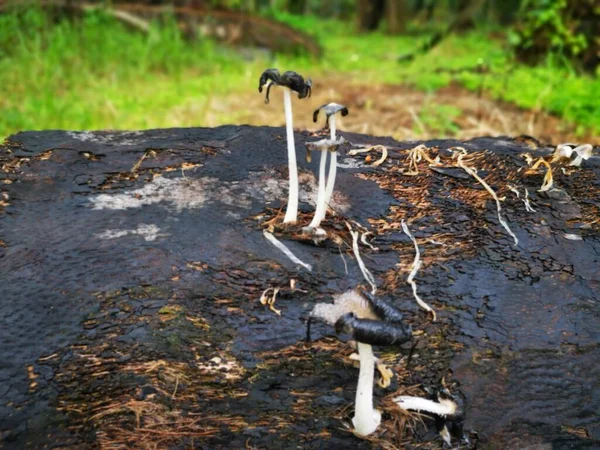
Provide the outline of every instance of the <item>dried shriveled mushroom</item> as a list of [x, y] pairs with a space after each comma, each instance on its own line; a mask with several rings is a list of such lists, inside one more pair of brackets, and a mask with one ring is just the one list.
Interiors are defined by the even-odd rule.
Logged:
[[261, 93], [266, 86], [265, 104], [269, 104], [269, 97], [271, 86], [279, 86], [284, 87], [284, 106], [286, 122], [286, 134], [288, 151], [289, 171], [289, 194], [287, 208], [283, 223], [296, 222], [298, 210], [298, 179], [295, 146], [294, 142], [291, 91], [297, 92], [300, 99], [304, 98], [311, 95], [312, 82], [310, 78], [306, 80], [300, 75], [295, 72], [288, 71], [281, 74], [276, 68], [264, 70], [259, 80], [259, 93]]
[[445, 388], [440, 389], [428, 389], [429, 399], [425, 398], [409, 396], [399, 396], [394, 399], [401, 409], [426, 413], [434, 415], [436, 420], [436, 427], [440, 435], [448, 446], [451, 446], [452, 437], [460, 441], [464, 441], [469, 442], [468, 437], [464, 435], [464, 426], [466, 409], [464, 397], [460, 393], [452, 394]]
[[569, 166], [580, 166], [583, 160], [588, 160], [592, 155], [593, 146], [589, 144], [580, 145], [567, 143], [565, 144], [559, 144], [556, 148], [553, 154], [551, 162], [555, 162], [564, 159], [570, 160]]
[[373, 407], [373, 392], [374, 372], [376, 360], [373, 354], [371, 345], [382, 345], [386, 346], [399, 345], [410, 340], [412, 336], [411, 327], [404, 324], [402, 313], [395, 307], [367, 293], [363, 293], [357, 290], [352, 290], [336, 297], [333, 304], [322, 303], [315, 305], [309, 316], [307, 331], [307, 340], [310, 341], [310, 328], [311, 320], [318, 319], [335, 326], [336, 333], [349, 333], [357, 343], [360, 361], [360, 369], [356, 397], [355, 414], [353, 421], [356, 433], [363, 436], [373, 433], [377, 428], [381, 420], [381, 413]]

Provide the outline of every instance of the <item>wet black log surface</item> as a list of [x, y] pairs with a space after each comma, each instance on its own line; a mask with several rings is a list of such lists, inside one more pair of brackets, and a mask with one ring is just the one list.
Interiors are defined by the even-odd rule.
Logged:
[[[212, 129], [182, 129], [121, 133], [26, 132], [10, 137], [0, 152], [0, 430], [3, 448], [73, 447], [168, 448], [361, 448], [393, 446], [440, 447], [429, 421], [409, 431], [389, 400], [394, 393], [422, 393], [415, 385], [438, 386], [443, 378], [463, 390], [468, 400], [468, 428], [477, 432], [480, 448], [597, 448], [600, 444], [600, 293], [600, 164], [596, 156], [579, 168], [554, 169], [555, 184], [561, 191], [539, 193], [544, 169], [528, 174], [521, 154], [549, 155], [549, 148], [532, 148], [518, 140], [482, 138], [464, 143], [444, 140], [426, 143], [449, 167], [456, 162], [445, 149], [461, 144], [470, 152], [465, 159], [505, 199], [502, 211], [519, 240], [518, 247], [499, 224], [494, 201], [478, 183], [459, 168], [430, 168], [421, 161], [418, 176], [406, 175], [409, 143], [345, 133], [353, 144], [386, 144], [391, 154], [382, 166], [372, 169], [362, 156], [342, 156], [334, 201], [338, 214], [323, 224], [332, 239], [319, 247], [278, 226], [275, 233], [313, 272], [296, 266], [264, 238], [263, 231], [287, 197], [287, 160], [283, 128], [227, 127]], [[315, 326], [312, 346], [305, 345], [303, 319], [314, 304], [364, 282], [352, 253], [343, 220], [355, 220], [373, 232], [376, 251], [361, 245], [364, 261], [377, 280], [379, 293], [404, 311], [415, 332], [416, 348], [407, 368], [408, 346], [383, 353], [397, 376], [390, 388], [374, 390], [378, 407], [384, 410], [383, 426], [372, 442], [360, 440], [343, 427], [351, 416], [358, 370], [346, 358], [352, 352], [333, 336], [331, 326]], [[424, 263], [416, 278], [421, 297], [438, 312], [437, 322], [417, 307], [406, 279], [415, 253], [411, 242], [399, 227], [404, 218], [418, 241]], [[300, 156], [301, 210], [312, 214], [317, 160], [307, 165]], [[275, 306], [280, 317], [259, 302], [260, 293], [268, 287], [282, 287]], [[507, 188], [507, 183], [528, 189], [536, 212], [526, 212], [524, 203]], [[297, 132], [297, 146], [316, 138]], [[309, 222], [310, 214], [301, 214], [301, 226]]]

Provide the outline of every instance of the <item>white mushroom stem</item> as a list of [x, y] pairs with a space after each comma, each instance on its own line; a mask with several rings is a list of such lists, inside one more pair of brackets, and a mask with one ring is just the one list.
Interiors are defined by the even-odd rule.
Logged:
[[355, 408], [355, 415], [352, 421], [357, 434], [364, 436], [371, 434], [376, 430], [381, 420], [381, 412], [373, 408], [373, 388], [375, 359], [373, 354], [371, 345], [358, 342], [358, 350], [360, 357], [360, 369], [356, 395]]
[[321, 155], [319, 171], [318, 190], [317, 200], [316, 205], [316, 210], [313, 219], [309, 225], [310, 228], [317, 228], [325, 217], [326, 210], [325, 193], [325, 174], [327, 158], [327, 151], [321, 151]]
[[[337, 168], [337, 151], [333, 151], [331, 155], [330, 164], [329, 177], [328, 175], [327, 186], [325, 192], [325, 209], [323, 212], [323, 219], [325, 216], [327, 207], [330, 203], [333, 192]], [[336, 120], [335, 115], [331, 115], [329, 119], [330, 130], [331, 136], [331, 140], [335, 142], [336, 136]]]
[[293, 128], [292, 107], [290, 89], [288, 88], [284, 88], [284, 106], [286, 121], [286, 129], [288, 153], [289, 171], [289, 193], [286, 213], [284, 219], [284, 223], [292, 223], [297, 221], [298, 203], [298, 179], [295, 146]]
[[453, 416], [456, 413], [457, 407], [456, 403], [451, 400], [444, 400], [437, 402], [424, 398], [409, 396], [399, 396], [393, 400], [399, 405], [401, 409], [422, 412], [428, 412], [443, 417]]

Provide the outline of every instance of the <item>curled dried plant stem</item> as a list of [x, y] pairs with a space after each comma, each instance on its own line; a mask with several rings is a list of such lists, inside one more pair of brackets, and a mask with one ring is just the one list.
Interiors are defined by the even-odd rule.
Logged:
[[456, 150], [458, 155], [457, 160], [457, 166], [461, 168], [466, 172], [477, 180], [490, 194], [494, 199], [496, 203], [498, 219], [500, 223], [514, 240], [514, 245], [517, 246], [519, 242], [517, 236], [513, 233], [508, 224], [503, 218], [501, 214], [501, 207], [500, 200], [494, 190], [477, 174], [475, 169], [466, 165], [463, 161], [463, 157], [468, 153], [464, 148], [460, 147], [455, 147], [454, 150]]
[[339, 248], [339, 252], [342, 260], [344, 264], [345, 272], [346, 275], [348, 275], [348, 269], [347, 264], [340, 246]]
[[529, 199], [529, 193], [527, 188], [525, 188], [525, 197], [523, 200], [524, 204], [525, 202], [526, 211], [533, 213], [536, 212], [531, 205]]
[[156, 155], [156, 152], [153, 150], [147, 150], [137, 162], [135, 163], [130, 172], [132, 173], [136, 173], [139, 169], [140, 168], [142, 163], [147, 157]]
[[517, 187], [509, 184], [507, 184], [507, 188], [511, 191], [516, 195], [517, 199], [519, 199], [524, 203], [526, 211], [532, 213], [536, 212], [534, 208], [532, 207], [530, 202], [529, 199], [529, 193], [527, 188], [524, 188], [524, 192], [525, 194], [523, 198], [521, 196], [519, 191]]
[[[276, 299], [276, 297], [280, 289], [271, 287], [264, 290], [259, 300], [261, 304], [269, 306], [269, 309], [278, 315], [281, 315], [281, 310], [276, 309], [274, 306]], [[274, 293], [270, 296], [266, 295], [271, 291]]]
[[541, 192], [549, 191], [553, 186], [553, 178], [552, 169], [550, 165], [547, 161], [540, 157], [532, 166], [530, 170], [534, 171], [538, 169], [540, 165], [546, 166], [547, 170], [546, 174], [545, 174], [541, 188], [538, 190]]
[[367, 153], [374, 150], [378, 150], [382, 152], [382, 156], [376, 161], [371, 164], [371, 167], [377, 167], [381, 165], [386, 160], [388, 156], [388, 151], [386, 146], [380, 145], [375, 145], [367, 148], [351, 150], [348, 153], [349, 156], [354, 156], [361, 153]]
[[409, 161], [409, 168], [407, 172], [404, 172], [405, 175], [419, 175], [418, 163], [423, 159], [427, 161], [430, 165], [437, 166], [441, 165], [439, 155], [434, 159], [433, 159], [428, 155], [427, 150], [429, 150], [424, 144], [420, 144], [409, 151], [408, 157]]
[[411, 240], [414, 246], [416, 252], [411, 271], [407, 279], [407, 283], [411, 285], [414, 297], [419, 305], [420, 306], [427, 311], [432, 313], [433, 317], [433, 321], [435, 322], [437, 318], [435, 310], [422, 300], [419, 296], [417, 292], [417, 287], [414, 278], [416, 275], [422, 264], [422, 262], [420, 259], [420, 251], [416, 240], [409, 230], [404, 220], [401, 223], [403, 231]]
[[375, 294], [377, 289], [375, 280], [372, 274], [366, 267], [360, 255], [358, 244], [359, 232], [353, 230], [351, 225], [346, 221], [346, 225], [352, 236], [353, 240], [353, 251], [356, 259], [363, 275], [366, 281], [370, 284], [371, 288], [371, 293]]
[[372, 235], [374, 234], [371, 232], [365, 232], [361, 234], [361, 241], [364, 245], [369, 247], [374, 251], [379, 251], [379, 249], [378, 248], [373, 246], [372, 244], [367, 241], [367, 236]]

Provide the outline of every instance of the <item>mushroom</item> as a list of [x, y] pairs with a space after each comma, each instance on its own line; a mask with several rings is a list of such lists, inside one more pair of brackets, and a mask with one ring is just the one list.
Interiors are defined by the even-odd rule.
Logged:
[[[318, 207], [320, 203], [317, 204], [317, 210], [310, 226], [308, 227], [318, 227], [321, 221], [325, 218], [327, 206], [330, 202], [332, 196], [335, 180], [337, 168], [337, 147], [332, 152], [331, 157], [329, 175], [327, 181], [327, 185], [325, 189], [323, 206], [320, 211]], [[330, 129], [331, 142], [336, 140], [336, 119], [335, 114], [340, 112], [342, 116], [347, 116], [349, 112], [346, 106], [335, 103], [329, 103], [321, 106], [313, 112], [313, 122], [317, 122], [318, 116], [321, 109], [326, 113], [326, 124]], [[322, 154], [321, 159], [320, 172], [325, 170], [326, 156]]]
[[360, 361], [360, 369], [356, 395], [355, 414], [352, 421], [357, 434], [363, 436], [369, 435], [375, 431], [381, 420], [381, 412], [373, 408], [373, 391], [374, 371], [376, 360], [372, 351], [372, 345], [398, 345], [410, 340], [412, 336], [412, 330], [402, 322], [402, 313], [395, 307], [365, 292], [361, 292], [355, 289], [347, 292], [334, 298], [333, 304], [322, 303], [315, 305], [309, 316], [307, 324], [307, 341], [310, 341], [310, 327], [312, 319], [319, 319], [335, 326], [336, 333], [349, 333], [357, 343]]
[[583, 160], [588, 160], [592, 155], [593, 146], [589, 144], [580, 145], [567, 143], [565, 144], [559, 144], [556, 148], [551, 161], [552, 163], [561, 159], [569, 159], [570, 161], [569, 166], [580, 166]]
[[283, 223], [296, 222], [298, 210], [298, 179], [296, 158], [293, 129], [292, 105], [290, 91], [294, 91], [298, 93], [298, 98], [301, 99], [311, 95], [312, 83], [310, 78], [305, 81], [303, 77], [295, 72], [287, 71], [280, 75], [278, 69], [272, 68], [264, 71], [260, 77], [258, 90], [260, 94], [266, 86], [265, 104], [269, 104], [269, 97], [271, 86], [280, 86], [284, 87], [284, 106], [286, 122], [286, 131], [288, 152], [289, 170], [289, 194], [287, 208]]
[[449, 390], [445, 387], [438, 390], [430, 388], [426, 389], [431, 399], [409, 396], [399, 396], [394, 399], [401, 409], [429, 413], [434, 415], [436, 420], [436, 427], [440, 435], [447, 445], [451, 447], [451, 439], [454, 437], [459, 440], [463, 440], [468, 443], [469, 439], [465, 436], [463, 431], [466, 411], [465, 400], [461, 393], [451, 394]]
[[336, 139], [322, 139], [318, 141], [306, 143], [307, 153], [307, 161], [311, 160], [310, 156], [312, 151], [321, 151], [321, 156], [319, 170], [318, 190], [315, 214], [310, 224], [303, 229], [306, 231], [310, 231], [317, 229], [316, 234], [325, 234], [325, 232], [318, 228], [321, 222], [325, 217], [327, 206], [325, 199], [326, 195], [325, 182], [325, 170], [328, 151], [335, 155], [339, 146], [347, 142], [343, 137]]

